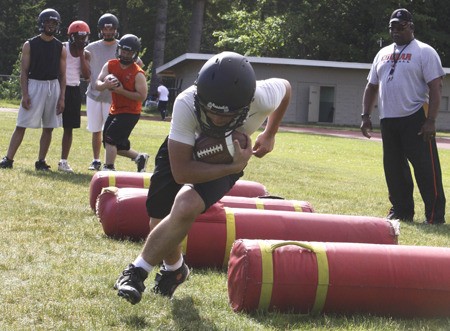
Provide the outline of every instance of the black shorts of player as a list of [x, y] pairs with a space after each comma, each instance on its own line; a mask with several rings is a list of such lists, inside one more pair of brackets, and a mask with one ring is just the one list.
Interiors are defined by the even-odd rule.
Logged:
[[158, 104], [158, 111], [161, 111], [159, 112], [166, 110], [168, 102], [169, 101], [159, 101]]
[[62, 114], [63, 124], [63, 128], [80, 128], [81, 120], [80, 121], [81, 112], [81, 108], [82, 98], [80, 88], [79, 86], [66, 86], [65, 95], [65, 106], [64, 110]]
[[103, 133], [103, 144], [108, 143], [108, 144], [116, 146], [117, 150], [130, 150], [130, 145], [129, 136], [140, 118], [140, 114], [122, 114], [112, 115], [110, 114], [107, 119], [104, 126]]
[[[170, 212], [176, 196], [183, 185], [176, 183], [172, 174], [168, 154], [168, 150], [167, 146], [168, 138], [166, 138], [159, 150], [155, 158], [155, 168], [151, 180], [146, 203], [148, 216], [153, 218], [162, 219], [167, 216]], [[243, 171], [242, 173], [227, 176], [208, 182], [197, 184], [189, 184], [200, 196], [203, 200], [205, 204], [205, 210], [222, 198], [234, 185], [239, 178], [243, 176]]]

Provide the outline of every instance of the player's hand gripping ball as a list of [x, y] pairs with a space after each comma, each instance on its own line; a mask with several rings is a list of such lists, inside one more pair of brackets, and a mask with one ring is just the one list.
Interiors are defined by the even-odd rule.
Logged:
[[233, 162], [233, 156], [235, 151], [233, 141], [238, 140], [240, 144], [241, 148], [247, 148], [248, 140], [246, 135], [235, 130], [232, 134], [225, 138], [213, 138], [202, 134], [196, 139], [194, 147], [194, 156], [196, 160], [201, 161], [206, 163], [217, 164], [228, 164]]
[[117, 77], [113, 74], [108, 74], [105, 78], [104, 80], [107, 81], [112, 82], [116, 85], [115, 86], [114, 88], [110, 88], [109, 90], [113, 90], [121, 85], [121, 84]]

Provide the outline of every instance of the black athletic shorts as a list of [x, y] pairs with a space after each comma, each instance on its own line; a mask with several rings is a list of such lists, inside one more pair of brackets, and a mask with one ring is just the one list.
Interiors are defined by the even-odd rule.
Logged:
[[80, 88], [79, 86], [66, 86], [65, 95], [65, 106], [64, 110], [62, 114], [63, 124], [63, 128], [80, 128], [81, 120], [80, 121], [81, 112], [81, 104], [82, 100]]
[[[169, 138], [166, 138], [159, 150], [155, 158], [155, 168], [151, 180], [146, 203], [147, 211], [148, 215], [153, 218], [162, 219], [169, 214], [177, 194], [183, 185], [176, 183], [172, 174], [169, 160], [167, 144]], [[205, 205], [205, 210], [222, 198], [234, 185], [239, 178], [243, 176], [243, 172], [238, 174], [230, 175], [212, 181], [193, 185], [189, 185], [194, 188], [204, 201]]]
[[140, 118], [140, 114], [122, 114], [112, 115], [110, 114], [107, 119], [104, 126], [103, 133], [103, 144], [108, 143], [108, 144], [116, 146], [118, 150], [130, 150], [130, 145], [129, 136]]

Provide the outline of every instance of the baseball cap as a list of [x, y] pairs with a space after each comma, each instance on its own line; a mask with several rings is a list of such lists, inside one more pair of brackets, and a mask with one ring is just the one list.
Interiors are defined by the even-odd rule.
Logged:
[[390, 21], [390, 23], [395, 22], [412, 22], [412, 16], [410, 12], [407, 9], [401, 8], [396, 10], [391, 14]]

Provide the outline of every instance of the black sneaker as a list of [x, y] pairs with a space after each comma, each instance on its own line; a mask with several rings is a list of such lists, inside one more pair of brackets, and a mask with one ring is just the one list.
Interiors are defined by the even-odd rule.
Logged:
[[110, 165], [104, 164], [102, 170], [103, 171], [116, 171], [114, 165]]
[[12, 169], [13, 167], [13, 160], [11, 160], [5, 156], [0, 162], [0, 168], [5, 169]]
[[35, 162], [35, 169], [39, 171], [50, 171], [50, 169], [51, 167], [47, 164], [45, 160], [39, 160]]
[[149, 158], [149, 155], [145, 153], [139, 153], [135, 160], [134, 160], [137, 165], [137, 172], [145, 172], [146, 170], [147, 163]]
[[183, 261], [183, 265], [178, 269], [174, 271], [167, 271], [163, 265], [160, 269], [159, 273], [156, 274], [155, 281], [155, 285], [153, 289], [154, 293], [158, 294], [172, 298], [173, 295], [177, 287], [181, 284], [189, 277], [190, 271], [187, 265]]
[[99, 161], [93, 161], [90, 165], [88, 169], [91, 170], [96, 170], [96, 171], [100, 170], [101, 166], [101, 162]]
[[127, 268], [124, 269], [121, 276], [117, 280], [114, 286], [114, 289], [118, 290], [118, 296], [122, 297], [132, 304], [136, 304], [140, 302], [143, 293], [146, 287], [145, 288], [144, 282], [148, 275], [148, 274], [144, 269], [139, 267], [135, 267], [133, 264], [129, 264]]

